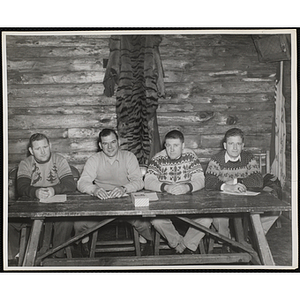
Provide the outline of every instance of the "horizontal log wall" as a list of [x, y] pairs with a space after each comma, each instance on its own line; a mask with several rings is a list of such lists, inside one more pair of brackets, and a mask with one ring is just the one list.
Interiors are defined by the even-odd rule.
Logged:
[[[26, 146], [30, 135], [38, 131], [46, 133], [51, 139], [53, 149], [62, 154], [81, 171], [86, 159], [97, 150], [97, 135], [103, 127], [116, 127], [115, 96], [109, 98], [104, 95], [103, 79], [105, 72], [102, 61], [109, 56], [109, 36], [101, 35], [51, 35], [47, 36], [29, 35], [12, 35], [7, 37], [8, 117], [8, 137], [9, 167], [17, 166], [27, 153]], [[186, 146], [196, 151], [204, 166], [211, 156], [221, 150], [221, 139], [226, 131], [235, 126], [244, 130], [246, 134], [246, 146], [254, 151], [269, 149], [274, 102], [274, 80], [277, 63], [260, 63], [252, 39], [250, 35], [164, 35], [159, 48], [164, 69], [166, 97], [159, 100], [159, 106], [157, 112], [161, 140], [169, 130], [177, 128], [183, 132], [186, 138]]]
[[238, 127], [245, 131], [246, 135], [245, 143], [246, 147], [254, 151], [265, 151], [269, 149], [270, 144], [272, 120], [274, 109], [274, 81], [277, 63], [260, 63], [251, 36], [247, 35], [209, 35], [201, 36], [189, 35], [177, 36], [166, 36], [160, 46], [160, 51], [166, 73], [165, 77], [167, 95], [166, 99], [161, 99], [158, 111], [158, 118], [160, 126], [160, 132], [163, 136], [169, 129], [176, 128], [182, 130], [187, 138], [186, 145], [194, 150], [199, 156], [204, 165], [210, 157], [221, 149], [221, 140], [227, 130], [233, 127]]

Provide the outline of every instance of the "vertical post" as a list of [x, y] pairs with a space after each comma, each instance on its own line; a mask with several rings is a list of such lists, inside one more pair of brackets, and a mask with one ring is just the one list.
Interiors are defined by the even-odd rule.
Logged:
[[133, 226], [134, 241], [136, 253], [137, 256], [141, 256], [141, 252], [139, 240], [139, 235], [136, 229]]
[[266, 152], [266, 173], [270, 173], [270, 152], [268, 149]]
[[257, 250], [263, 265], [275, 265], [268, 243], [263, 230], [259, 214], [250, 214], [250, 219], [253, 227], [254, 235], [256, 239], [258, 249]]
[[24, 259], [23, 266], [34, 266], [35, 261], [36, 257], [39, 240], [40, 235], [44, 220], [42, 219], [34, 219], [28, 243]]

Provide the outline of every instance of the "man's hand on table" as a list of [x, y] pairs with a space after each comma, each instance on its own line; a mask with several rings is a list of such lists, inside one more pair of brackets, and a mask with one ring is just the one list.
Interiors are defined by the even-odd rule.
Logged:
[[51, 197], [55, 195], [55, 191], [52, 187], [48, 187], [46, 188], [41, 188], [37, 189], [35, 193], [36, 197], [40, 200], [43, 200]]
[[176, 183], [178, 184], [174, 184], [166, 185], [165, 187], [165, 191], [169, 193], [174, 195], [178, 195], [185, 194], [190, 191], [190, 189], [189, 185], [181, 183]]
[[106, 190], [102, 188], [98, 188], [94, 191], [93, 195], [101, 199], [102, 200], [104, 200], [109, 198], [109, 195], [107, 191], [106, 193]]
[[228, 192], [242, 193], [247, 191], [247, 189], [245, 185], [241, 183], [233, 184], [228, 184], [227, 181], [223, 188], [223, 191]]
[[118, 198], [123, 196], [125, 192], [124, 188], [122, 187], [115, 187], [114, 189], [110, 191], [106, 191], [105, 189], [101, 188], [96, 189], [93, 194], [95, 196], [103, 200], [111, 198]]
[[114, 189], [110, 191], [110, 197], [113, 198], [118, 198], [123, 196], [123, 193], [124, 195], [126, 191], [125, 190], [123, 187], [115, 187]]

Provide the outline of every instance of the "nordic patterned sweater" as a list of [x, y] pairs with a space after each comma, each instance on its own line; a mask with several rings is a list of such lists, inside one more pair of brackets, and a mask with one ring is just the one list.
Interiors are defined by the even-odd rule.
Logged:
[[150, 162], [147, 172], [145, 176], [145, 189], [151, 190], [159, 192], [163, 192], [164, 188], [167, 184], [182, 183], [188, 184], [191, 192], [199, 190], [204, 188], [204, 175], [202, 167], [198, 158], [196, 154], [190, 149], [184, 148], [181, 157], [177, 159], [170, 159], [167, 154], [166, 150], [162, 150], [154, 156]]
[[262, 188], [263, 184], [263, 179], [259, 169], [259, 166], [252, 153], [246, 151], [242, 151], [240, 155], [241, 159], [235, 162], [229, 161], [225, 163], [225, 149], [211, 158], [206, 170], [205, 177], [205, 189], [220, 190], [222, 184], [237, 177], [237, 181], [243, 184], [248, 188]]
[[61, 155], [55, 153], [51, 153], [51, 157], [47, 162], [41, 163], [36, 162], [36, 161], [32, 155], [21, 161], [18, 168], [17, 179], [17, 188], [19, 196], [26, 196], [31, 198], [35, 198], [35, 193], [38, 188], [43, 187], [53, 187], [56, 194], [62, 194], [76, 191], [76, 184], [73, 177], [72, 172], [68, 163], [65, 158]]

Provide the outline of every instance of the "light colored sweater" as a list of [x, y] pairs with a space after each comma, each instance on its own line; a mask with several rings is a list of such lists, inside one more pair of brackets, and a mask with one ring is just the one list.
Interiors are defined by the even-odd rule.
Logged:
[[119, 150], [114, 162], [112, 163], [106, 155], [101, 151], [91, 156], [87, 161], [85, 165], [81, 176], [77, 184], [78, 190], [83, 193], [92, 194], [99, 186], [107, 190], [111, 190], [118, 186], [122, 186], [126, 187], [128, 193], [135, 192], [142, 189], [144, 186], [140, 169], [137, 159], [133, 153], [123, 150]]

